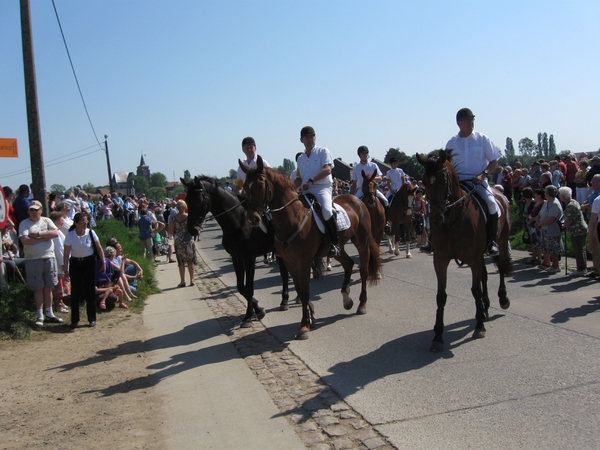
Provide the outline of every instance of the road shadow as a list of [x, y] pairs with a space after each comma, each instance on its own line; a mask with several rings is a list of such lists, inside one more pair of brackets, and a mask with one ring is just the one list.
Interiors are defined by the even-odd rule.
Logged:
[[590, 314], [600, 311], [600, 295], [591, 300], [585, 304], [575, 308], [567, 308], [552, 315], [551, 322], [556, 324], [565, 323], [572, 319], [579, 317], [584, 317]]

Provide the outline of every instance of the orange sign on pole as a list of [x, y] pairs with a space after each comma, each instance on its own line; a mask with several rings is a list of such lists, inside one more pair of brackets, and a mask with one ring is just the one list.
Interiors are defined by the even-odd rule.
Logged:
[[18, 157], [18, 152], [17, 139], [13, 138], [0, 138], [0, 157], [14, 157], [14, 158]]

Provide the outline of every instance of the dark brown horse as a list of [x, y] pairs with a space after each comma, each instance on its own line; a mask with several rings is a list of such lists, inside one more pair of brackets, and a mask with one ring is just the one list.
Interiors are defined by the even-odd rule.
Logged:
[[384, 207], [378, 199], [376, 194], [377, 188], [376, 182], [373, 180], [377, 177], [377, 172], [375, 172], [371, 175], [365, 174], [364, 170], [362, 170], [363, 183], [362, 188], [363, 195], [362, 199], [368, 209], [371, 219], [371, 232], [378, 246], [383, 238], [386, 219]]
[[[231, 255], [236, 277], [237, 290], [247, 300], [247, 310], [241, 326], [250, 328], [253, 312], [260, 321], [265, 315], [264, 309], [259, 307], [258, 302], [253, 296], [254, 292], [255, 261], [256, 257], [272, 251], [274, 247], [274, 235], [272, 229], [265, 233], [261, 229], [253, 227], [247, 222], [247, 214], [238, 197], [222, 188], [216, 179], [204, 176], [196, 177], [188, 182], [181, 180], [186, 188], [186, 202], [188, 206], [188, 232], [193, 236], [197, 235], [209, 211], [219, 224], [223, 232], [222, 243], [225, 250]], [[282, 296], [281, 310], [288, 310], [288, 272], [282, 260], [277, 257], [283, 287]]]
[[[329, 246], [315, 221], [313, 210], [306, 206], [299, 195], [293, 182], [285, 175], [272, 169], [264, 167], [262, 158], [258, 155], [256, 167], [248, 168], [240, 162], [240, 166], [246, 174], [244, 189], [247, 200], [248, 219], [255, 226], [259, 225], [264, 215], [271, 220], [275, 231], [275, 247], [277, 254], [283, 258], [293, 279], [296, 290], [302, 303], [302, 317], [301, 326], [296, 339], [307, 339], [309, 330], [314, 323], [314, 310], [309, 298], [311, 261], [326, 256]], [[349, 284], [354, 262], [345, 251], [344, 246], [351, 239], [358, 251], [360, 259], [360, 273], [362, 284], [357, 314], [365, 314], [367, 299], [367, 281], [371, 284], [376, 284], [381, 265], [378, 247], [371, 234], [371, 223], [369, 214], [363, 202], [354, 195], [340, 195], [334, 198], [334, 203], [344, 208], [350, 218], [350, 228], [339, 232], [340, 257], [336, 257], [344, 269], [344, 278], [341, 291], [345, 310], [352, 309], [353, 302], [349, 295]]]
[[[484, 260], [487, 244], [485, 217], [472, 195], [472, 191], [467, 192], [461, 186], [457, 175], [451, 163], [451, 153], [444, 150], [431, 152], [425, 159], [417, 153], [416, 158], [424, 168], [423, 180], [430, 206], [431, 238], [434, 250], [433, 261], [437, 279], [437, 313], [431, 352], [443, 351], [444, 310], [446, 302], [447, 267], [451, 260], [461, 261], [471, 267], [472, 277], [471, 291], [476, 305], [476, 324], [473, 338], [484, 338], [486, 330], [483, 322], [488, 318], [488, 311], [490, 304], [487, 292], [487, 272]], [[500, 283], [498, 293], [501, 309], [506, 309], [511, 305], [505, 287], [505, 278], [512, 270], [509, 242], [510, 230], [510, 209], [505, 197], [498, 192], [493, 192], [502, 211], [499, 223], [499, 234], [498, 238], [499, 256], [492, 259], [499, 269]]]
[[399, 226], [404, 225], [404, 234], [406, 245], [406, 258], [413, 258], [410, 249], [411, 234], [413, 222], [413, 212], [414, 194], [416, 189], [411, 183], [403, 183], [400, 189], [391, 197], [388, 209], [388, 221], [391, 222], [391, 232], [388, 237], [390, 244], [390, 252], [397, 256], [400, 254], [399, 245], [400, 236], [399, 233]]

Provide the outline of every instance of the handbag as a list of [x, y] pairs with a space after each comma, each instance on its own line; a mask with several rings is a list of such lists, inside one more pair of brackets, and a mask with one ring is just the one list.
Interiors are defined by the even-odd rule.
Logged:
[[91, 229], [89, 231], [90, 238], [92, 242], [93, 253], [95, 258], [95, 261], [101, 261], [101, 259], [99, 253], [95, 244], [96, 240], [95, 242], [94, 236]]

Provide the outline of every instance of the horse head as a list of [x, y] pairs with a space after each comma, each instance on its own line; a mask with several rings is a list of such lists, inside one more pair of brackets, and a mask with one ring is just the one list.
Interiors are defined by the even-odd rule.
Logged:
[[238, 159], [239, 166], [246, 175], [246, 179], [243, 186], [243, 191], [247, 201], [245, 206], [247, 213], [247, 219], [250, 224], [255, 227], [260, 225], [262, 219], [262, 215], [267, 207], [271, 197], [272, 190], [269, 186], [265, 168], [263, 162], [262, 157], [258, 154], [256, 167], [247, 167], [242, 161]]
[[363, 197], [365, 201], [369, 206], [373, 206], [377, 200], [377, 196], [376, 192], [377, 188], [374, 180], [377, 176], [377, 172], [372, 173], [374, 174], [369, 175], [364, 172], [364, 170], [361, 170], [362, 176], [363, 177], [362, 190], [364, 197]]
[[456, 175], [451, 164], [451, 154], [444, 150], [440, 149], [429, 153], [427, 157], [423, 157], [419, 154], [415, 155], [417, 160], [424, 168], [423, 181], [431, 208], [431, 218], [432, 222], [444, 223], [446, 219], [447, 205], [449, 204], [452, 192], [451, 179], [450, 181], [451, 174]]
[[199, 234], [202, 225], [206, 218], [211, 206], [210, 199], [202, 180], [197, 176], [194, 179], [187, 182], [182, 178], [179, 178], [186, 189], [186, 201], [188, 208], [187, 230], [190, 235], [195, 236]]

